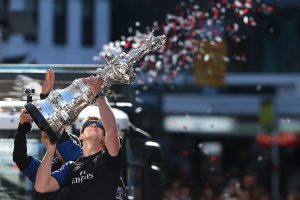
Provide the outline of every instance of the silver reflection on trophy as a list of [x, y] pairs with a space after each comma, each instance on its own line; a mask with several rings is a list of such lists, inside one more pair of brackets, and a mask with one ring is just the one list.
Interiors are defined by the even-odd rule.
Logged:
[[119, 49], [115, 48], [108, 49], [105, 55], [106, 65], [102, 68], [98, 68], [96, 74], [100, 77], [105, 81], [104, 86], [110, 86], [112, 82], [116, 81], [125, 84], [129, 84], [133, 82], [135, 77], [135, 73], [133, 71], [133, 65], [140, 60], [143, 56], [151, 51], [156, 51], [165, 44], [166, 40], [166, 36], [163, 35], [155, 37], [151, 32], [146, 39], [145, 44], [138, 48], [132, 50], [127, 54]]
[[[57, 90], [53, 90], [46, 99], [34, 101], [25, 105], [26, 109], [40, 129], [45, 131], [48, 135], [51, 143], [55, 143], [60, 134], [65, 128], [67, 126], [73, 123], [77, 118], [80, 112], [86, 107], [94, 103], [95, 99], [89, 87], [80, 79], [75, 79], [71, 85], [64, 89]], [[151, 33], [143, 45], [138, 48], [130, 50], [127, 54], [115, 48], [109, 49], [105, 54], [106, 63], [103, 68], [98, 68], [96, 72], [97, 76], [104, 81], [103, 87], [109, 87], [114, 82], [119, 82], [125, 84], [129, 84], [133, 82], [135, 77], [135, 74], [133, 70], [133, 65], [143, 57], [143, 56], [151, 51], [156, 51], [165, 44], [166, 38], [164, 35], [155, 37]]]

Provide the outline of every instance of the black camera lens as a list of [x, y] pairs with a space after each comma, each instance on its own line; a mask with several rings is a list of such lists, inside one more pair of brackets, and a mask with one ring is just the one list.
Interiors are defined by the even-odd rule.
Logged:
[[24, 90], [25, 94], [27, 94], [27, 95], [35, 93], [35, 89], [27, 88]]

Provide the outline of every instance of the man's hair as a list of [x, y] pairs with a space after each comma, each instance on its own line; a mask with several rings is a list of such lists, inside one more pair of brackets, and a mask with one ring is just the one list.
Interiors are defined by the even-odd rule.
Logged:
[[89, 121], [101, 121], [101, 119], [99, 117], [95, 116], [88, 116], [90, 117], [86, 117], [84, 120], [82, 125], [80, 129], [80, 133], [84, 133], [83, 132], [86, 127], [86, 122]]

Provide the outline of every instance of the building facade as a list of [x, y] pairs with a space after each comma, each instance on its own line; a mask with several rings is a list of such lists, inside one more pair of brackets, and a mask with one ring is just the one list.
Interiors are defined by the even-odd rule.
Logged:
[[0, 57], [3, 63], [49, 63], [72, 64], [94, 64], [93, 56], [97, 55], [98, 51], [102, 49], [102, 46], [110, 41], [111, 27], [110, 21], [111, 15], [111, 3], [109, 0], [83, 1], [66, 1], [68, 0], [56, 1], [49, 0], [43, 1], [34, 0], [22, 1], [17, 0], [7, 1], [5, 0], [0, 2], [1, 16], [1, 24]]

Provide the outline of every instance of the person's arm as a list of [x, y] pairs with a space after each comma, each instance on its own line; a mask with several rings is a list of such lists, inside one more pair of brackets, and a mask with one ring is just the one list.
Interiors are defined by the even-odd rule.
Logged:
[[[105, 145], [108, 151], [111, 156], [117, 156], [119, 153], [120, 148], [120, 144], [117, 126], [116, 120], [112, 110], [107, 100], [107, 98], [102, 96], [103, 97], [98, 97], [96, 101], [98, 106], [101, 119], [102, 122], [106, 133], [105, 138]], [[91, 76], [87, 78], [82, 78], [83, 82], [87, 84], [91, 90], [94, 96], [97, 97], [99, 92], [101, 92], [101, 88], [102, 82], [98, 77]]]
[[27, 177], [34, 183], [36, 178], [36, 174], [41, 162], [40, 160], [35, 158], [31, 156], [29, 156], [30, 160], [30, 162], [25, 169], [21, 170], [22, 173]]
[[20, 120], [19, 125], [15, 137], [14, 141], [13, 158], [14, 161], [22, 173], [27, 177], [33, 182], [35, 181], [37, 171], [41, 161], [27, 154], [27, 142], [26, 135], [31, 129], [31, 123], [30, 123], [32, 119], [25, 109], [23, 109], [22, 111], [21, 109]]
[[16, 134], [14, 140], [13, 159], [21, 171], [27, 168], [27, 167], [30, 163], [32, 158], [27, 154], [27, 144], [26, 135], [30, 130], [31, 132], [31, 123], [32, 119], [30, 115], [27, 113], [25, 109], [21, 109], [20, 115], [19, 119], [20, 119]]
[[[35, 181], [36, 173], [40, 164], [41, 161], [33, 157], [28, 155], [27, 150], [27, 143], [26, 134], [30, 131], [32, 127], [31, 124], [32, 120], [31, 116], [27, 113], [25, 109], [22, 109], [21, 112], [20, 117], [20, 121], [14, 140], [13, 159], [22, 173], [26, 176], [32, 181], [34, 182]], [[55, 78], [53, 69], [48, 69], [46, 73], [42, 88], [42, 90], [40, 95], [40, 99], [43, 99], [47, 97], [51, 91], [53, 87]]]
[[48, 192], [52, 192], [56, 191], [60, 189], [60, 186], [55, 178], [51, 176], [51, 172], [52, 160], [53, 159], [56, 147], [56, 145], [53, 145], [49, 142], [47, 145], [47, 150], [43, 159], [38, 169], [35, 182], [34, 187], [37, 192], [43, 193]]
[[115, 117], [106, 97], [98, 97], [97, 99], [97, 103], [99, 110], [100, 115], [105, 131], [106, 135], [105, 136], [105, 145], [108, 151], [111, 156], [117, 156], [119, 153], [120, 148], [120, 144], [118, 132], [117, 125]]
[[[21, 168], [20, 169], [30, 180], [34, 181], [37, 170], [41, 161], [31, 156], [27, 156], [27, 143], [25, 134], [22, 134], [26, 132], [26, 133], [31, 130], [31, 123], [30, 124], [30, 130], [29, 127], [29, 123], [24, 123], [23, 125], [19, 124], [18, 131], [16, 135], [15, 141], [15, 145], [17, 149], [17, 151], [23, 149], [23, 153], [24, 151], [26, 155], [27, 164], [22, 164]], [[53, 88], [55, 77], [54, 71], [52, 68], [48, 69], [45, 75], [44, 82], [43, 81], [40, 97], [41, 100], [47, 98], [49, 94]], [[16, 155], [17, 157], [22, 154], [17, 153]], [[24, 126], [27, 127], [27, 130], [24, 130]], [[23, 158], [25, 158], [24, 153], [23, 154]], [[31, 118], [29, 122], [32, 122]], [[23, 163], [25, 163], [24, 160]]]
[[79, 139], [76, 141], [72, 138], [78, 136], [73, 135], [73, 137], [71, 137], [70, 133], [64, 132], [60, 138], [58, 139], [57, 148], [62, 157], [64, 161], [64, 162], [73, 161], [83, 155], [82, 149]]
[[53, 88], [54, 83], [55, 79], [55, 77], [54, 70], [51, 68], [47, 70], [44, 81], [42, 86], [42, 90], [40, 95], [40, 99], [44, 99], [47, 98], [49, 94]]

